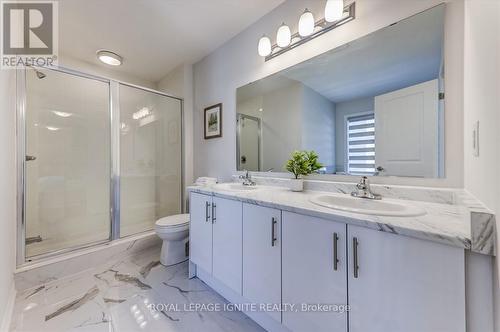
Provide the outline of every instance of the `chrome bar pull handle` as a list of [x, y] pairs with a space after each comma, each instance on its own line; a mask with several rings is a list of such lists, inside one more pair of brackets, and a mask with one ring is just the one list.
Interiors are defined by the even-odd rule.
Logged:
[[333, 267], [334, 271], [337, 271], [338, 267], [339, 260], [338, 257], [338, 242], [339, 238], [337, 232], [333, 233]]
[[212, 203], [212, 224], [216, 222], [216, 203]]
[[211, 204], [207, 201], [206, 203], [205, 214], [206, 221], [207, 223], [210, 219], [209, 208]]
[[277, 239], [275, 235], [275, 226], [277, 223], [277, 221], [275, 217], [272, 217], [272, 221], [271, 226], [272, 224], [271, 237], [271, 244], [273, 248]]
[[359, 274], [359, 269], [358, 252], [358, 248], [359, 242], [357, 237], [353, 237], [353, 272], [354, 278], [358, 278]]

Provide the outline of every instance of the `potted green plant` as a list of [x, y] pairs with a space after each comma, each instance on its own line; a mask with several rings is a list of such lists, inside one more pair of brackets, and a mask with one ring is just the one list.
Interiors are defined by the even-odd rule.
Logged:
[[318, 161], [318, 156], [316, 152], [312, 151], [295, 151], [291, 154], [291, 158], [286, 162], [285, 169], [290, 172], [295, 176], [291, 181], [291, 191], [303, 191], [303, 176], [306, 176], [314, 172], [324, 166]]

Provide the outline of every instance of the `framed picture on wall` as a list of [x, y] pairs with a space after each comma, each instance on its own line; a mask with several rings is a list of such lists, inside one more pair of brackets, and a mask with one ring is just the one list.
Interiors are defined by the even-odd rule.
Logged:
[[207, 139], [222, 137], [222, 104], [220, 103], [215, 105], [208, 107], [204, 109], [204, 138]]

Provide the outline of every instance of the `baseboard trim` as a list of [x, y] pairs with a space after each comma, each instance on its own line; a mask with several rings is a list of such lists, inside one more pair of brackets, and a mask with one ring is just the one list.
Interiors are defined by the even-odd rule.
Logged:
[[15, 284], [14, 281], [12, 281], [9, 293], [8, 299], [3, 315], [0, 327], [0, 331], [9, 331], [10, 326], [14, 309], [16, 294]]

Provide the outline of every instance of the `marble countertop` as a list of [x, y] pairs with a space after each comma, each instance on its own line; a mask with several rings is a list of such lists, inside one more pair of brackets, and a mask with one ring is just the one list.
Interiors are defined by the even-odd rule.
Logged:
[[336, 210], [319, 206], [311, 202], [310, 198], [319, 194], [329, 194], [333, 191], [313, 190], [306, 190], [302, 192], [292, 192], [286, 187], [259, 185], [261, 189], [248, 192], [217, 190], [211, 186], [194, 186], [188, 187], [188, 191], [211, 195], [292, 212], [336, 221], [390, 233], [437, 242], [466, 249], [483, 254], [495, 255], [494, 223], [494, 215], [465, 193], [458, 195], [455, 204], [449, 204], [407, 199], [401, 201], [424, 209], [427, 213], [423, 216], [409, 217], [403, 217], [368, 215]]

